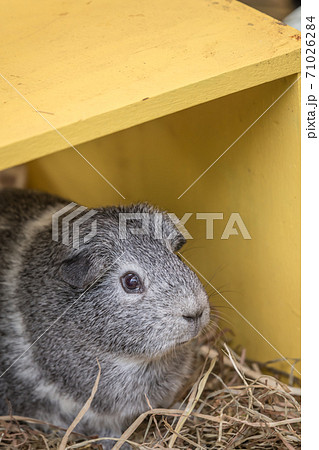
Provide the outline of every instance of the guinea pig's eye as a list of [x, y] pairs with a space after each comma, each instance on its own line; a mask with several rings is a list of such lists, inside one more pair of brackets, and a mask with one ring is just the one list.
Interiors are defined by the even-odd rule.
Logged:
[[143, 290], [143, 286], [141, 281], [139, 277], [136, 273], [127, 273], [121, 277], [121, 280], [122, 286], [126, 292], [131, 293], [139, 293]]

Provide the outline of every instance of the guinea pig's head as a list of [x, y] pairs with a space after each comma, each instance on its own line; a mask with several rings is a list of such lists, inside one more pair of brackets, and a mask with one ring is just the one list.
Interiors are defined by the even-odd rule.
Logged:
[[74, 324], [81, 326], [81, 334], [86, 342], [117, 354], [141, 355], [150, 358], [166, 353], [196, 337], [208, 325], [210, 312], [207, 294], [197, 276], [183, 261], [177, 252], [187, 242], [168, 215], [146, 204], [138, 205], [98, 209], [92, 220], [96, 221], [96, 235], [62, 262], [59, 269], [59, 278], [80, 297], [75, 306]]

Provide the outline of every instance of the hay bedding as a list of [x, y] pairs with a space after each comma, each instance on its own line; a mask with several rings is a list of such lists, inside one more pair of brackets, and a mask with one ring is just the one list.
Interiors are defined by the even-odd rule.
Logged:
[[[229, 348], [220, 335], [213, 345], [200, 345], [199, 350], [201, 357], [201, 371], [197, 379], [189, 389], [184, 401], [171, 409], [151, 409], [136, 420], [121, 437], [126, 440], [136, 449], [159, 449], [170, 448], [190, 450], [197, 449], [299, 449], [301, 441], [300, 394], [299, 381], [288, 374], [274, 370], [271, 365], [246, 362], [244, 350], [239, 356]], [[71, 431], [89, 407], [98, 386], [100, 371], [91, 395], [76, 419], [67, 432], [59, 429], [50, 425], [50, 433], [45, 434], [33, 429], [30, 425], [39, 421], [13, 416], [0, 417], [0, 448], [10, 449], [31, 450], [101, 449], [100, 439], [80, 435]], [[265, 375], [260, 372], [261, 367], [265, 370], [273, 375]], [[122, 447], [119, 440], [114, 449]]]

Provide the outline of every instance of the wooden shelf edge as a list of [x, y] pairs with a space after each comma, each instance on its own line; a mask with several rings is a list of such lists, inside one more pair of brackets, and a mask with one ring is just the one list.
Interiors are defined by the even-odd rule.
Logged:
[[[146, 99], [119, 109], [110, 111], [60, 128], [59, 132], [74, 146], [153, 120], [230, 94], [295, 74], [300, 73], [300, 48], [287, 54], [283, 55], [248, 66], [208, 79], [150, 98]], [[0, 170], [20, 164], [69, 148], [68, 144], [53, 128], [48, 131], [24, 140], [0, 147]]]

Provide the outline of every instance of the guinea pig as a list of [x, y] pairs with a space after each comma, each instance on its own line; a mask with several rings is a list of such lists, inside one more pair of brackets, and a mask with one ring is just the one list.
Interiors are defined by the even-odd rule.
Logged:
[[[5, 189], [0, 194], [0, 348], [0, 415], [8, 413], [8, 404], [13, 414], [41, 419], [58, 426], [68, 427], [89, 397], [98, 372], [97, 359], [101, 368], [101, 378], [90, 408], [76, 428], [80, 433], [118, 438], [137, 416], [149, 409], [149, 403], [153, 408], [170, 406], [192, 372], [194, 359], [193, 340], [209, 323], [210, 309], [207, 295], [197, 275], [175, 254], [186, 241], [167, 214], [147, 204], [89, 209], [75, 205], [68, 206], [69, 201], [44, 193], [29, 190]], [[82, 245], [74, 245], [67, 235], [79, 219], [77, 208], [81, 208], [87, 219], [81, 221]], [[53, 236], [52, 217], [56, 217], [64, 207], [67, 214], [60, 238]], [[140, 221], [133, 218], [147, 217], [148, 229], [141, 233]], [[122, 217], [128, 217], [124, 238], [120, 225]], [[104, 440], [104, 449], [112, 448], [116, 441]]]

